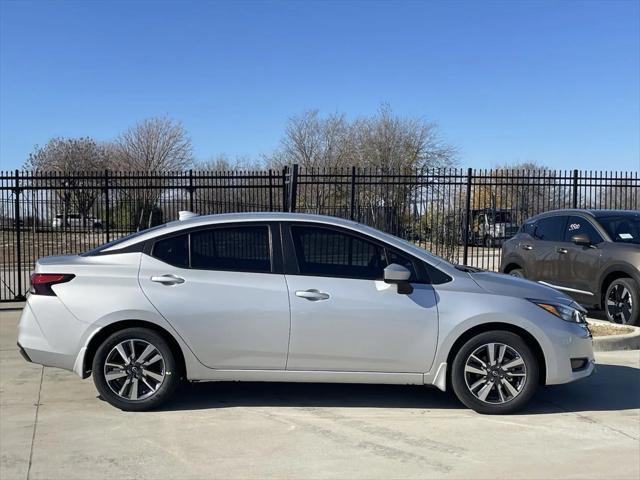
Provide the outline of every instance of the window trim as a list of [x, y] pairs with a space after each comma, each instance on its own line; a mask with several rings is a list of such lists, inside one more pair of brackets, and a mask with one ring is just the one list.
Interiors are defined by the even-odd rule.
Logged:
[[[283, 274], [284, 272], [282, 257], [282, 252], [279, 229], [277, 222], [253, 221], [249, 222], [245, 221], [243, 222], [230, 222], [201, 225], [194, 227], [170, 232], [160, 236], [155, 237], [144, 242], [143, 253], [151, 257], [168, 265], [185, 270], [223, 272], [250, 273], [263, 274]], [[267, 227], [269, 239], [270, 271], [258, 270], [249, 270], [245, 269], [239, 270], [218, 269], [210, 268], [196, 268], [191, 266], [191, 234], [197, 232], [218, 229], [238, 228], [240, 227]], [[181, 267], [169, 264], [158, 258], [153, 255], [153, 250], [157, 242], [171, 238], [183, 236], [187, 234], [189, 263], [188, 267]]]
[[[284, 263], [284, 271], [286, 275], [291, 275], [311, 277], [336, 278], [369, 281], [383, 281], [383, 278], [375, 279], [366, 279], [358, 277], [348, 276], [341, 276], [329, 274], [311, 274], [301, 273], [298, 263], [291, 227], [308, 227], [324, 229], [352, 236], [373, 244], [385, 250], [385, 257], [388, 251], [407, 257], [412, 261], [417, 276], [417, 280], [410, 283], [415, 284], [432, 284], [427, 268], [424, 260], [418, 258], [412, 254], [361, 232], [340, 226], [329, 224], [310, 222], [306, 221], [304, 222], [288, 221], [290, 222], [282, 222], [282, 244], [283, 252], [287, 251], [289, 254], [283, 255]], [[430, 268], [436, 268], [431, 265]]]

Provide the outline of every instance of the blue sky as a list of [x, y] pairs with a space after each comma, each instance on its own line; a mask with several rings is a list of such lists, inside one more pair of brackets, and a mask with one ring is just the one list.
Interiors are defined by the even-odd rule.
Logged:
[[256, 156], [276, 148], [288, 117], [307, 109], [346, 113], [350, 118], [373, 113], [385, 101], [400, 115], [418, 116], [438, 123], [444, 138], [459, 148], [459, 165], [486, 168], [499, 164], [533, 161], [555, 168], [640, 170], [640, 1], [380, 2], [238, 2], [0, 1], [0, 170], [19, 167], [35, 144], [44, 144], [52, 136], [87, 136], [108, 140], [143, 117], [165, 115], [182, 121], [192, 137], [196, 158], [205, 159], [217, 154]]

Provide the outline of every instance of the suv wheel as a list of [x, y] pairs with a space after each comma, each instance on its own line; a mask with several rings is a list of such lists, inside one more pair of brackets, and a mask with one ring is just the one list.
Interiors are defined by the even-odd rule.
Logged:
[[524, 270], [520, 268], [516, 268], [511, 270], [508, 272], [509, 275], [520, 278], [526, 278], [524, 274]]
[[604, 306], [606, 314], [609, 321], [622, 324], [640, 325], [640, 297], [639, 288], [637, 282], [630, 278], [620, 278], [613, 281], [606, 290]]
[[144, 328], [128, 328], [115, 333], [106, 339], [98, 349], [94, 358], [92, 367], [94, 382], [102, 398], [112, 405], [123, 410], [134, 411], [141, 411], [155, 408], [165, 401], [174, 391], [179, 381], [175, 356], [164, 338], [154, 331]]
[[461, 402], [478, 413], [489, 414], [505, 414], [515, 412], [527, 404], [537, 389], [539, 376], [539, 364], [531, 349], [521, 337], [513, 333], [505, 331], [489, 331], [476, 336], [466, 342], [457, 353], [452, 364], [451, 381], [454, 392]]

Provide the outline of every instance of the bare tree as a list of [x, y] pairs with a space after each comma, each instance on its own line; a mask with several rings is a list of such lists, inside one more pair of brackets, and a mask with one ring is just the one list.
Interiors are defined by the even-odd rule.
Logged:
[[[36, 146], [25, 163], [24, 167], [37, 173], [42, 172], [47, 175], [41, 178], [35, 177], [34, 182], [34, 187], [41, 186], [53, 189], [62, 202], [63, 223], [66, 227], [67, 215], [71, 209], [76, 210], [81, 216], [85, 224], [98, 197], [102, 194], [102, 190], [97, 186], [95, 178], [86, 178], [87, 174], [101, 172], [113, 166], [115, 157], [113, 150], [108, 144], [100, 143], [89, 137], [75, 138], [67, 138], [55, 137], [42, 147]], [[66, 177], [57, 178], [51, 173], [57, 173]]]
[[456, 149], [442, 140], [436, 124], [417, 118], [402, 117], [395, 114], [388, 104], [382, 104], [375, 116], [356, 120], [352, 126], [355, 143], [354, 161], [356, 165], [370, 167], [385, 171], [408, 169], [422, 171], [428, 168], [445, 167], [450, 166], [455, 163]]
[[192, 164], [192, 147], [191, 140], [184, 129], [182, 124], [165, 117], [158, 117], [146, 119], [138, 123], [119, 136], [115, 143], [119, 156], [118, 160], [120, 169], [143, 172], [161, 172], [181, 170]]
[[343, 167], [352, 163], [353, 143], [351, 139], [351, 126], [346, 120], [344, 114], [332, 114], [325, 118], [320, 117], [318, 110], [310, 110], [291, 118], [288, 123], [279, 149], [268, 158], [268, 163], [275, 168], [298, 163], [302, 168], [328, 168]]
[[[118, 167], [122, 170], [150, 174], [158, 172], [176, 171], [185, 169], [192, 164], [192, 146], [191, 141], [181, 123], [172, 120], [166, 117], [157, 117], [143, 120], [132, 127], [119, 136], [114, 143], [117, 154]], [[175, 193], [178, 183], [174, 185], [168, 184], [158, 185], [156, 180], [149, 178], [146, 182], [150, 188], [140, 189], [124, 189], [120, 191], [122, 208], [127, 211], [130, 223], [139, 229], [153, 224], [152, 219], [161, 216], [159, 202], [162, 196]]]

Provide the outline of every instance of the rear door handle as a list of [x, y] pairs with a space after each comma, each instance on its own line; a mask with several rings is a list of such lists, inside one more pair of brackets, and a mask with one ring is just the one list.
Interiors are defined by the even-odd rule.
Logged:
[[521, 248], [525, 250], [531, 250], [534, 248], [530, 245], [522, 245]]
[[181, 284], [185, 282], [184, 278], [171, 274], [167, 274], [159, 276], [152, 276], [151, 281], [159, 283], [166, 285], [172, 285]]
[[311, 289], [307, 290], [299, 290], [294, 293], [298, 297], [306, 299], [310, 301], [319, 301], [329, 299], [330, 295], [326, 293], [319, 291], [315, 289]]
[[568, 253], [568, 250], [565, 248], [557, 248], [557, 252], [561, 254], [565, 254]]

